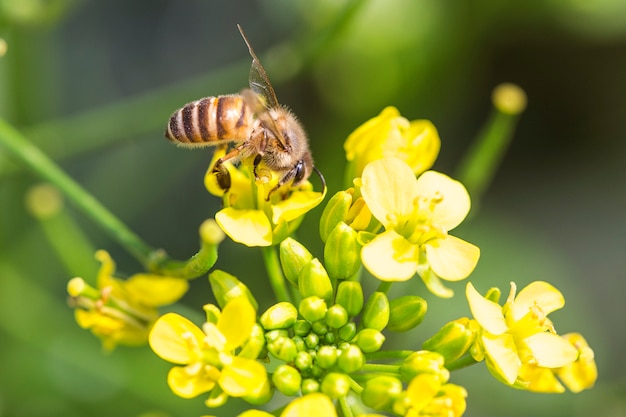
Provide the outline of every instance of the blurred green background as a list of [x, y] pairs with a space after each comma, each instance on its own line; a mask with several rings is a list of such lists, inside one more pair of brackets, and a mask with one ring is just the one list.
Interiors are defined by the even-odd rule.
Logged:
[[[481, 246], [482, 258], [471, 279], [481, 291], [495, 285], [507, 292], [511, 279], [520, 287], [534, 280], [549, 280], [565, 294], [566, 307], [552, 315], [559, 333], [581, 331], [595, 350], [600, 375], [595, 389], [579, 394], [542, 395], [513, 390], [493, 380], [483, 365], [453, 373], [452, 381], [468, 387], [468, 416], [626, 416], [625, 350], [626, 234], [626, 4], [623, 0], [467, 1], [424, 0], [318, 1], [305, 0], [237, 1], [179, 0], [0, 0], [0, 36], [9, 46], [0, 63], [0, 113], [153, 246], [165, 248], [173, 257], [186, 258], [198, 250], [197, 226], [219, 208], [219, 201], [205, 192], [202, 179], [212, 152], [180, 150], [166, 141], [161, 134], [171, 112], [187, 102], [208, 95], [232, 93], [246, 87], [250, 58], [235, 26], [240, 22], [262, 60], [282, 102], [290, 106], [308, 129], [317, 165], [325, 174], [332, 193], [342, 187], [343, 141], [352, 130], [388, 105], [396, 105], [408, 119], [427, 118], [435, 123], [442, 139], [442, 151], [435, 168], [450, 174], [489, 115], [491, 89], [504, 80], [516, 83], [526, 90], [530, 105], [520, 121], [515, 140], [483, 201], [474, 203], [474, 217], [454, 234]], [[65, 209], [92, 243], [84, 242], [67, 225], [54, 233], [55, 244], [72, 250], [75, 258], [69, 268], [61, 261], [39, 222], [28, 213], [23, 202], [30, 188], [41, 181], [0, 146], [0, 416], [188, 416], [211, 414], [200, 398], [190, 401], [174, 397], [166, 386], [167, 365], [146, 348], [122, 348], [104, 355], [97, 339], [76, 325], [66, 301], [66, 281], [76, 274], [93, 280], [92, 248], [104, 248], [111, 252], [122, 274], [138, 273], [140, 265], [69, 203]], [[259, 253], [225, 241], [217, 265], [248, 283], [265, 308], [271, 303]], [[388, 338], [388, 346], [417, 347], [444, 322], [469, 313], [463, 295], [464, 283], [458, 283], [454, 300], [430, 300], [429, 312], [423, 325], [409, 333]], [[212, 300], [206, 278], [199, 278], [176, 309], [200, 318], [201, 305]], [[319, 207], [306, 219], [297, 236], [319, 257], [322, 252], [316, 229]], [[217, 415], [234, 415], [245, 405], [233, 399]], [[399, 290], [425, 291], [420, 279], [414, 279]]]

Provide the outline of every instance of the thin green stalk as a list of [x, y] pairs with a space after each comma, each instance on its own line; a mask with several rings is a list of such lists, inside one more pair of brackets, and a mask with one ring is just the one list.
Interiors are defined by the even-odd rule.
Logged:
[[510, 84], [503, 84], [494, 89], [493, 98], [494, 110], [457, 169], [456, 177], [465, 185], [475, 204], [479, 202], [484, 192], [491, 182], [511, 142], [517, 122], [526, 105], [526, 97], [524, 92], [517, 86]]
[[285, 283], [285, 279], [282, 270], [278, 254], [276, 250], [272, 245], [267, 247], [262, 247], [263, 257], [269, 280], [277, 301], [281, 302], [286, 301], [291, 302], [291, 298]]
[[400, 367], [399, 365], [379, 364], [365, 364], [361, 370], [365, 372], [377, 372], [397, 374], [399, 373]]
[[348, 403], [346, 397], [344, 396], [345, 397], [340, 397], [338, 400], [340, 407], [341, 410], [344, 417], [354, 417], [354, 415], [351, 408]]
[[382, 292], [386, 294], [388, 293], [391, 287], [392, 283], [393, 282], [389, 282], [381, 281], [378, 287], [377, 292]]
[[379, 351], [365, 354], [366, 359], [369, 360], [394, 359], [404, 359], [413, 353], [415, 351], [407, 350], [398, 350], [394, 351]]
[[62, 169], [4, 120], [0, 119], [0, 142], [11, 152], [31, 169], [43, 178], [58, 187], [66, 196], [70, 200], [89, 217], [103, 228], [109, 235], [142, 263], [146, 264], [153, 249], [142, 240], [80, 185], [65, 173]]
[[360, 384], [350, 377], [349, 376], [350, 385], [351, 389], [358, 395], [361, 395], [363, 388]]

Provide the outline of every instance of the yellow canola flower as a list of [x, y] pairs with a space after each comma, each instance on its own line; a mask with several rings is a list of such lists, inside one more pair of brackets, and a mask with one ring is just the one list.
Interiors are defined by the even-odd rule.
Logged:
[[552, 312], [564, 307], [564, 298], [556, 288], [546, 282], [536, 281], [523, 288], [516, 296], [516, 286], [512, 281], [510, 294], [505, 304], [501, 306], [478, 293], [471, 283], [467, 283], [466, 294], [472, 314], [480, 326], [478, 342], [484, 353], [488, 368], [497, 379], [513, 387], [539, 392], [563, 392], [564, 388], [555, 377], [555, 372], [568, 368], [579, 358], [579, 352], [567, 339], [557, 334], [552, 323], [547, 316]]
[[555, 371], [557, 375], [564, 385], [572, 392], [577, 393], [590, 388], [594, 385], [598, 375], [597, 368], [594, 357], [594, 353], [587, 343], [583, 336], [577, 333], [571, 333], [561, 336], [566, 340], [578, 351], [578, 358], [570, 364]]
[[215, 215], [215, 219], [223, 231], [234, 241], [251, 247], [262, 246], [268, 246], [278, 244], [297, 229], [306, 213], [321, 203], [325, 197], [326, 189], [321, 192], [315, 192], [310, 182], [306, 181], [295, 188], [288, 184], [272, 192], [278, 180], [277, 174], [259, 165], [257, 172], [261, 179], [255, 181], [253, 170], [248, 161], [243, 161], [238, 169], [230, 163], [225, 163], [231, 179], [231, 187], [226, 193], [220, 188], [212, 171], [215, 161], [225, 154], [225, 150], [216, 150], [213, 160], [205, 176], [205, 186], [210, 193], [217, 196], [223, 197], [224, 207]]
[[[256, 310], [245, 297], [239, 297], [229, 302], [221, 312], [215, 323], [207, 321], [201, 329], [187, 319], [175, 313], [169, 313], [158, 319], [150, 333], [149, 342], [153, 351], [164, 360], [180, 365], [172, 368], [168, 375], [168, 384], [175, 394], [184, 398], [192, 398], [203, 393], [209, 392], [218, 387], [227, 395], [233, 397], [243, 397], [257, 395], [267, 384], [267, 374], [264, 366], [255, 360], [235, 355], [235, 351], [242, 346], [250, 336], [256, 321]], [[221, 405], [223, 401], [214, 404], [208, 400], [206, 405], [211, 406]]]
[[68, 292], [75, 307], [75, 318], [80, 327], [88, 329], [101, 340], [105, 349], [112, 350], [118, 345], [139, 345], [147, 342], [149, 332], [158, 315], [158, 307], [174, 303], [184, 295], [188, 288], [188, 282], [182, 279], [143, 273], [136, 274], [125, 280], [114, 277], [115, 264], [108, 252], [101, 250], [96, 252], [96, 257], [102, 264], [97, 276], [97, 288], [90, 287], [82, 278], [73, 278], [68, 284]]
[[[279, 417], [337, 417], [336, 409], [328, 396], [320, 393], [311, 393], [295, 399], [289, 403], [281, 413]], [[256, 410], [248, 410], [238, 415], [238, 417], [274, 417], [274, 415], [264, 411]]]
[[418, 273], [431, 292], [441, 297], [451, 297], [454, 293], [442, 284], [440, 280], [457, 281], [466, 278], [474, 269], [481, 254], [479, 248], [447, 233], [463, 221], [470, 209], [470, 197], [461, 183], [435, 171], [427, 171], [416, 179], [410, 167], [404, 162], [396, 158], [384, 158], [370, 163], [365, 167], [360, 183], [360, 191], [373, 216], [385, 227], [385, 231], [375, 237], [363, 247], [361, 255], [364, 266], [376, 277], [384, 281], [406, 281]]
[[418, 375], [412, 379], [408, 386], [404, 396], [394, 404], [394, 412], [405, 417], [461, 417], [466, 408], [466, 402], [467, 392], [463, 387], [453, 384], [446, 384], [436, 375], [427, 373]]
[[432, 166], [438, 155], [440, 148], [440, 139], [434, 125], [429, 120], [416, 120], [409, 122], [406, 118], [402, 117], [396, 108], [388, 106], [379, 115], [366, 122], [351, 133], [344, 144], [347, 159], [349, 163], [348, 178], [352, 179], [360, 176], [366, 165], [372, 161], [388, 157], [397, 157], [408, 164], [415, 175], [422, 173]]

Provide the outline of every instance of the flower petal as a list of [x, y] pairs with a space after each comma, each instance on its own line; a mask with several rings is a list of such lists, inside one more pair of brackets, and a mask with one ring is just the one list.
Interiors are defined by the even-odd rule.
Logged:
[[482, 333], [481, 340], [485, 349], [485, 353], [487, 361], [487, 365], [490, 371], [496, 378], [511, 385], [515, 382], [519, 373], [522, 364], [517, 351], [512, 335], [507, 333], [500, 335], [492, 335], [488, 333]]
[[496, 303], [489, 300], [482, 296], [474, 287], [471, 282], [468, 282], [466, 288], [466, 294], [471, 312], [474, 317], [478, 322], [486, 331], [494, 335], [500, 335], [506, 332], [508, 328], [502, 311], [502, 307]]
[[594, 352], [588, 345], [583, 336], [577, 333], [572, 333], [561, 336], [578, 350], [579, 355], [577, 360], [571, 364], [559, 369], [557, 372], [558, 376], [571, 392], [577, 393], [590, 388], [594, 385], [598, 375], [597, 368], [594, 358]]
[[361, 180], [361, 193], [371, 212], [388, 230], [392, 227], [397, 218], [406, 218], [414, 213], [414, 200], [417, 195], [417, 182], [411, 168], [398, 158], [386, 158], [371, 162], [364, 168]]
[[418, 251], [417, 247], [392, 230], [389, 230], [377, 236], [363, 247], [361, 254], [363, 265], [377, 278], [384, 281], [406, 281], [415, 275], [417, 269]]
[[224, 366], [220, 375], [219, 384], [222, 389], [229, 395], [233, 397], [239, 397], [251, 395], [259, 391], [267, 379], [267, 373], [265, 367], [260, 363], [255, 360], [238, 357], [232, 357], [232, 362]]
[[540, 367], [528, 364], [523, 364], [518, 377], [519, 380], [523, 381], [523, 389], [534, 392], [549, 393], [561, 393], [565, 391], [565, 389], [562, 384], [558, 381], [553, 372], [552, 369]]
[[168, 313], [159, 318], [154, 325], [149, 336], [149, 343], [153, 351], [163, 359], [173, 363], [184, 364], [188, 363], [193, 359], [191, 349], [193, 345], [197, 346], [201, 346], [205, 335], [196, 325], [184, 317], [174, 313]]
[[532, 354], [537, 361], [538, 366], [549, 368], [559, 368], [570, 364], [576, 360], [578, 356], [578, 352], [567, 340], [560, 336], [549, 332], [544, 332], [535, 334], [524, 339], [524, 343], [528, 346]]
[[527, 314], [531, 307], [539, 306], [546, 315], [563, 307], [565, 303], [564, 298], [560, 291], [550, 284], [542, 281], [534, 281], [519, 292], [511, 306], [510, 311], [514, 320], [520, 320], [523, 316]]
[[256, 312], [254, 308], [250, 303], [246, 297], [238, 297], [227, 303], [222, 312], [218, 320], [217, 327], [226, 339], [226, 344], [224, 348], [227, 351], [231, 351], [238, 347], [242, 346], [245, 341], [249, 338], [256, 320]]
[[[215, 386], [215, 380], [206, 377], [207, 375], [201, 372], [196, 366], [182, 367], [176, 366], [171, 369], [168, 374], [168, 384], [169, 386], [175, 394], [183, 398], [192, 398], [204, 393], [212, 390]], [[216, 375], [220, 373], [214, 368], [213, 369]], [[192, 368], [195, 372], [191, 372]]]
[[302, 216], [322, 202], [326, 193], [326, 188], [323, 193], [311, 191], [301, 191], [297, 190], [292, 192], [288, 198], [272, 205], [272, 221], [274, 224], [278, 224], [282, 222], [289, 222], [297, 218]]
[[411, 408], [416, 411], [420, 411], [426, 407], [435, 397], [441, 388], [441, 380], [437, 375], [424, 373], [418, 375], [412, 379], [407, 388], [406, 393], [411, 404]]
[[443, 227], [448, 231], [458, 226], [468, 214], [471, 205], [469, 195], [463, 184], [458, 181], [454, 180], [446, 175], [435, 171], [425, 171], [417, 180], [417, 193], [421, 196], [433, 198], [442, 197], [441, 202], [436, 205], [433, 211], [432, 223]]
[[428, 120], [415, 120], [410, 122], [409, 129], [404, 133], [405, 141], [402, 148], [397, 150], [397, 156], [408, 164], [416, 175], [425, 171], [431, 167], [437, 158], [440, 148], [440, 139], [436, 128], [433, 123]]
[[280, 417], [317, 417], [321, 416], [328, 417], [337, 417], [336, 410], [330, 398], [323, 394], [319, 393], [312, 393], [296, 399], [290, 402], [281, 414]]
[[189, 286], [187, 280], [178, 278], [169, 277], [147, 274], [135, 274], [125, 282], [124, 288], [131, 294], [133, 299], [138, 302], [147, 306], [161, 306], [173, 303], [180, 299], [186, 292]]
[[464, 279], [468, 277], [474, 269], [480, 257], [480, 249], [476, 246], [454, 236], [449, 235], [442, 239], [435, 239], [428, 242], [424, 245], [428, 262], [435, 273], [441, 278], [450, 281], [456, 281]]
[[272, 227], [269, 220], [263, 211], [259, 210], [249, 210], [243, 209], [239, 210], [232, 207], [228, 207], [221, 210], [215, 215], [215, 219], [224, 232], [234, 241], [251, 247], [260, 246], [270, 246], [272, 243]]

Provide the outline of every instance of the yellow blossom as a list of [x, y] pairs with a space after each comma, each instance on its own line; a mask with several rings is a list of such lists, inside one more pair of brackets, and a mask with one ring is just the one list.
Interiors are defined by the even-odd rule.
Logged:
[[593, 387], [598, 375], [597, 368], [594, 358], [594, 352], [588, 345], [583, 336], [577, 333], [572, 333], [561, 336], [566, 340], [578, 351], [578, 358], [573, 362], [557, 370], [556, 373], [559, 378], [567, 387], [571, 391], [577, 393], [583, 390]]
[[578, 351], [565, 339], [557, 334], [552, 323], [548, 318], [548, 314], [564, 306], [564, 298], [556, 288], [546, 282], [536, 281], [523, 288], [516, 296], [516, 286], [512, 282], [509, 296], [505, 304], [501, 306], [479, 294], [471, 283], [467, 284], [466, 294], [472, 314], [480, 326], [478, 341], [483, 350], [488, 368], [496, 378], [507, 384], [523, 389], [542, 392], [563, 392], [564, 388], [554, 376], [554, 370], [570, 366], [578, 357]]
[[[152, 350], [163, 359], [179, 365], [172, 368], [168, 375], [168, 384], [174, 393], [184, 398], [191, 398], [219, 387], [227, 396], [238, 397], [253, 396], [260, 393], [266, 386], [267, 378], [265, 367], [255, 360], [235, 355], [236, 350], [242, 347], [251, 334], [256, 320], [256, 313], [253, 306], [244, 296], [232, 300], [224, 308], [215, 323], [205, 322], [202, 330], [186, 318], [174, 313], [169, 313], [161, 317], [155, 324], [150, 334], [149, 340]], [[216, 403], [211, 398], [206, 402], [209, 407], [221, 405], [226, 399]]]
[[223, 197], [224, 208], [215, 214], [215, 219], [224, 232], [234, 241], [250, 246], [268, 246], [279, 243], [292, 233], [298, 227], [306, 213], [318, 205], [324, 199], [326, 192], [325, 186], [323, 192], [314, 192], [310, 182], [306, 181], [296, 187], [286, 184], [277, 190], [273, 190], [279, 178], [277, 174], [260, 165], [257, 169], [259, 180], [254, 179], [253, 170], [248, 161], [243, 161], [238, 169], [230, 163], [225, 164], [231, 179], [231, 187], [226, 193], [220, 188], [212, 171], [215, 162], [224, 154], [224, 150], [216, 150], [213, 160], [205, 176], [205, 186], [210, 193], [217, 196]]
[[407, 417], [460, 417], [464, 412], [466, 408], [466, 402], [467, 392], [463, 387], [453, 384], [447, 384], [434, 374], [425, 374], [418, 375], [412, 379], [407, 388], [405, 395], [398, 401], [394, 405], [394, 411]]
[[182, 297], [188, 289], [188, 282], [182, 279], [142, 273], [136, 274], [125, 280], [114, 277], [115, 263], [106, 251], [101, 250], [96, 253], [96, 257], [102, 264], [97, 277], [97, 288], [90, 287], [82, 278], [73, 278], [68, 284], [68, 292], [75, 307], [75, 317], [80, 327], [90, 330], [101, 339], [105, 349], [111, 350], [119, 344], [128, 345], [139, 345], [147, 342], [148, 334], [158, 315], [157, 307], [173, 303]]
[[480, 253], [479, 248], [447, 233], [465, 218], [470, 208], [470, 197], [461, 183], [435, 171], [427, 171], [416, 179], [410, 167], [398, 158], [385, 158], [370, 163], [365, 167], [360, 183], [360, 191], [373, 216], [385, 227], [385, 231], [366, 243], [361, 253], [364, 266], [375, 276], [384, 281], [405, 281], [418, 273], [431, 292], [441, 297], [451, 297], [453, 292], [442, 284], [440, 280], [456, 281], [466, 278], [476, 266]]
[[347, 176], [349, 180], [360, 176], [365, 166], [372, 161], [388, 157], [396, 157], [407, 163], [416, 175], [425, 171], [431, 167], [438, 155], [440, 148], [440, 139], [434, 125], [429, 120], [415, 120], [410, 122], [400, 115], [399, 111], [394, 107], [386, 107], [379, 115], [367, 121], [350, 134], [344, 145], [347, 159], [350, 165]]
[[[320, 393], [311, 393], [295, 399], [289, 403], [281, 413], [279, 417], [337, 417], [337, 413], [333, 404], [329, 397]], [[257, 410], [249, 410], [238, 415], [238, 417], [272, 417], [273, 414]]]

